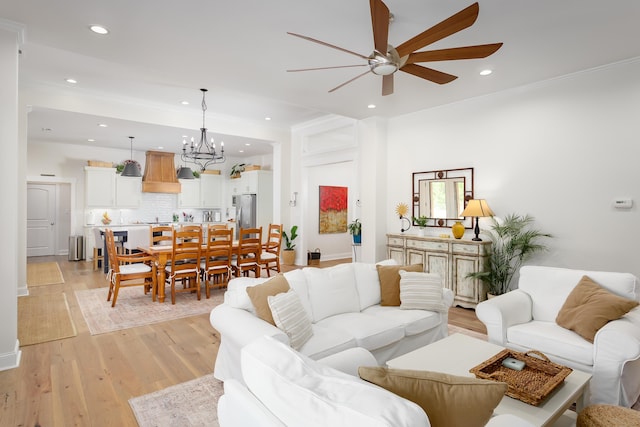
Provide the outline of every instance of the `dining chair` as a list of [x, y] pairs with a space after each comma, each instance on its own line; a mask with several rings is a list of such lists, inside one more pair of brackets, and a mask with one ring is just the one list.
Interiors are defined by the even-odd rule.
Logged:
[[157, 275], [155, 263], [153, 257], [139, 253], [140, 254], [118, 254], [116, 250], [116, 245], [112, 229], [106, 229], [104, 233], [107, 249], [110, 267], [107, 276], [109, 283], [109, 288], [107, 302], [113, 295], [112, 307], [115, 306], [120, 287], [143, 286], [145, 294], [150, 290], [152, 294], [152, 300], [155, 301], [157, 288]]
[[127, 227], [127, 237], [125, 242], [123, 242], [123, 245], [125, 253], [132, 253], [137, 250], [138, 247], [145, 246], [149, 246], [150, 240], [149, 228], [144, 226], [138, 226], [134, 227]]
[[[202, 228], [198, 226], [197, 228], [185, 230], [181, 228], [174, 231], [172, 237], [172, 246], [171, 265], [165, 267], [166, 277], [166, 282], [170, 283], [172, 304], [175, 304], [176, 292], [196, 292], [198, 301], [201, 299], [200, 284], [200, 265], [202, 238]], [[176, 281], [182, 282], [182, 289], [176, 289]]]
[[201, 265], [202, 276], [205, 286], [206, 298], [210, 298], [210, 289], [227, 286], [226, 285], [230, 279], [233, 242], [233, 229], [219, 229], [214, 226], [210, 225], [207, 230], [207, 250]]
[[282, 224], [270, 224], [268, 229], [267, 240], [262, 246], [259, 264], [266, 272], [268, 277], [270, 277], [270, 271], [281, 272], [280, 263], [280, 253], [282, 238]]
[[232, 261], [232, 268], [236, 277], [239, 277], [243, 275], [248, 276], [250, 271], [254, 271], [255, 277], [260, 277], [261, 268], [259, 262], [262, 249], [262, 227], [257, 228], [240, 228], [239, 233], [238, 247], [235, 252], [235, 256]]
[[174, 230], [172, 226], [168, 226], [152, 225], [150, 228], [150, 242], [152, 246], [159, 245], [172, 245], [172, 236]]

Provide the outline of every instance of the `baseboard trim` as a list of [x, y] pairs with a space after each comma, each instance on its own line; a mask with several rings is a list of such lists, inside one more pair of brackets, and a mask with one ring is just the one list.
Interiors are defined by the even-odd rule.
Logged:
[[21, 352], [19, 342], [16, 338], [16, 342], [15, 346], [14, 351], [8, 353], [0, 354], [0, 371], [8, 370], [19, 367], [21, 356]]

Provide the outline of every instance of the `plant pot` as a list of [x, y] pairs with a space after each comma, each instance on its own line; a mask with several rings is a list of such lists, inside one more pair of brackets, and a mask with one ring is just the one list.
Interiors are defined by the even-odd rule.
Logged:
[[418, 235], [420, 237], [424, 237], [425, 235], [425, 227], [420, 227], [418, 230], [417, 236]]
[[286, 249], [282, 251], [282, 264], [285, 265], [294, 265], [295, 263], [295, 250], [286, 250]]
[[361, 244], [361, 234], [354, 234], [353, 237], [353, 243], [357, 245]]

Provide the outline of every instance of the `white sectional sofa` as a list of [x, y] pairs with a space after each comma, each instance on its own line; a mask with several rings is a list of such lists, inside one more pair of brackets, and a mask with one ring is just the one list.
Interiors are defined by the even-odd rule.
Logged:
[[621, 318], [609, 322], [597, 331], [592, 343], [572, 331], [557, 325], [556, 319], [568, 296], [585, 275], [610, 292], [631, 300], [640, 301], [640, 283], [634, 275], [627, 273], [593, 271], [537, 266], [525, 266], [520, 269], [518, 289], [480, 303], [476, 309], [477, 316], [486, 326], [490, 342], [519, 351], [539, 350], [555, 362], [579, 370], [592, 373], [590, 385], [591, 403], [620, 405], [628, 407], [634, 404], [640, 395], [640, 307], [635, 308]]
[[[282, 427], [289, 426], [322, 427], [326, 426], [341, 427], [429, 427], [430, 422], [423, 409], [414, 403], [375, 385], [366, 382], [357, 377], [357, 367], [376, 365], [376, 360], [368, 351], [361, 348], [348, 349], [318, 361], [311, 360], [271, 337], [262, 337], [242, 349], [241, 356], [242, 372], [245, 376], [245, 383], [231, 378], [224, 382], [225, 393], [218, 401], [218, 420], [221, 427]], [[513, 415], [504, 414], [490, 418], [486, 427], [533, 427], [529, 423]], [[464, 402], [451, 402], [452, 411], [464, 410]]]
[[[381, 306], [380, 284], [375, 264], [361, 263], [350, 263], [322, 269], [309, 267], [284, 274], [290, 286], [299, 296], [305, 311], [312, 320], [313, 335], [298, 351], [314, 361], [350, 348], [361, 347], [371, 352], [380, 366], [390, 359], [436, 341], [448, 335], [448, 312], [402, 309], [398, 307]], [[214, 308], [210, 315], [211, 325], [220, 333], [221, 341], [215, 364], [214, 376], [223, 381], [230, 379], [242, 380], [240, 361], [241, 348], [267, 334], [286, 344], [290, 344], [288, 335], [273, 325], [257, 317], [245, 288], [265, 282], [267, 278], [242, 278], [231, 279], [224, 297], [224, 303]], [[453, 293], [444, 287], [442, 293], [446, 308], [453, 304]], [[390, 260], [383, 264], [396, 264]]]

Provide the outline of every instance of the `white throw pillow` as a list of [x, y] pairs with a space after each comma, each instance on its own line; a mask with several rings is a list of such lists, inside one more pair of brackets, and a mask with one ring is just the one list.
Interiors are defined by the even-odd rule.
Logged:
[[442, 280], [439, 275], [430, 273], [414, 272], [408, 272], [404, 270], [400, 270], [400, 291], [401, 309], [417, 309], [441, 312], [445, 312], [449, 309], [443, 301]]
[[307, 279], [314, 323], [331, 316], [338, 314], [360, 311], [359, 300], [354, 271], [352, 264], [341, 264], [327, 268], [304, 268], [303, 271]]
[[273, 318], [277, 327], [285, 332], [289, 338], [291, 347], [298, 350], [313, 336], [311, 320], [308, 316], [296, 292], [291, 290], [274, 296], [268, 296], [267, 299]]
[[226, 292], [224, 294], [224, 303], [234, 308], [237, 308], [245, 310], [255, 314], [255, 309], [246, 291], [246, 287], [254, 286], [263, 283], [270, 278], [256, 278], [242, 277], [240, 278], [235, 278], [229, 281]]
[[241, 353], [242, 374], [247, 387], [262, 403], [271, 412], [286, 426], [320, 427], [333, 426], [401, 427], [426, 427], [430, 425], [427, 416], [419, 406], [388, 391], [314, 361], [273, 338], [265, 335], [242, 348]]

